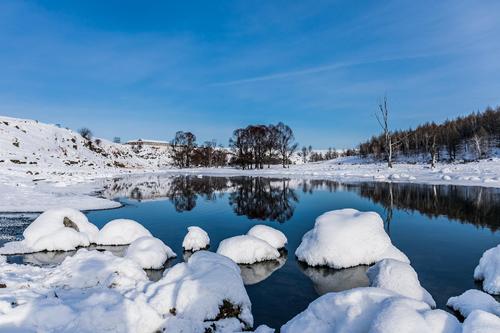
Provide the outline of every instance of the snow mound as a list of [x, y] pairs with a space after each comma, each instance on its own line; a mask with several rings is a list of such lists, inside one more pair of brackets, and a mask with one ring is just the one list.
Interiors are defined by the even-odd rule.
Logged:
[[404, 297], [385, 289], [369, 287], [367, 288], [358, 288], [342, 292], [325, 294], [311, 303], [307, 309], [293, 318], [280, 328], [282, 333], [331, 333], [344, 332], [355, 333], [378, 332], [382, 333], [429, 332], [460, 333], [460, 324], [455, 317], [441, 310], [431, 310], [427, 303]]
[[384, 259], [368, 269], [367, 274], [370, 281], [370, 286], [382, 288], [393, 291], [403, 296], [425, 302], [430, 306], [434, 308], [436, 304], [430, 293], [421, 286], [416, 271], [408, 264], [392, 259]]
[[130, 259], [139, 264], [143, 269], [158, 269], [162, 268], [164, 263], [170, 258], [176, 257], [176, 255], [171, 248], [166, 245], [158, 238], [148, 236], [144, 236], [133, 241], [129, 246], [126, 251], [125, 257]]
[[251, 264], [262, 261], [279, 259], [280, 255], [279, 251], [264, 240], [248, 235], [242, 235], [236, 236], [221, 241], [217, 250], [218, 254], [225, 256], [240, 264]]
[[95, 241], [98, 232], [98, 228], [90, 222], [84, 214], [77, 210], [68, 208], [49, 209], [40, 215], [27, 227], [23, 233], [24, 239], [18, 242], [11, 242], [6, 244], [0, 251], [0, 253], [8, 254], [47, 251], [67, 251], [74, 250], [79, 247], [88, 246]]
[[468, 290], [459, 296], [449, 298], [447, 305], [455, 310], [460, 312], [464, 317], [468, 317], [474, 310], [482, 310], [500, 316], [500, 303], [495, 300], [492, 296], [479, 290], [472, 289]]
[[163, 278], [158, 281], [147, 286], [145, 293], [149, 299], [149, 303], [160, 313], [168, 318], [175, 317], [177, 324], [179, 324], [178, 320], [188, 320], [192, 321], [189, 325], [201, 324], [205, 321], [219, 320], [226, 317], [221, 313], [231, 313], [240, 321], [241, 329], [250, 327], [254, 324], [251, 312], [251, 304], [243, 284], [238, 266], [231, 260], [223, 256], [206, 251], [198, 251], [191, 256], [187, 263], [180, 263], [165, 271]]
[[208, 248], [210, 243], [210, 239], [208, 233], [201, 228], [196, 226], [188, 226], [188, 232], [184, 238], [183, 243], [182, 241], [182, 246], [185, 251], [196, 251]]
[[100, 245], [124, 245], [129, 244], [141, 237], [152, 236], [150, 232], [140, 224], [134, 220], [126, 219], [114, 219], [116, 220], [109, 221], [99, 232], [97, 236], [96, 243]]
[[500, 317], [490, 313], [483, 311], [479, 310], [475, 310], [466, 318], [463, 324], [463, 333], [496, 333], [500, 332]]
[[268, 226], [264, 225], [254, 225], [247, 233], [247, 235], [253, 236], [257, 238], [261, 239], [267, 242], [272, 246], [277, 249], [284, 248], [287, 243], [287, 239], [285, 235], [280, 231]]
[[495, 247], [485, 251], [480, 260], [478, 265], [474, 271], [474, 279], [479, 280], [483, 280], [483, 290], [491, 294], [500, 294], [500, 244]]
[[389, 257], [409, 264], [409, 259], [392, 244], [384, 229], [381, 217], [376, 212], [360, 212], [354, 209], [342, 209], [325, 213], [317, 218], [313, 229], [309, 231], [303, 236], [302, 241], [295, 253], [299, 260], [303, 261], [312, 266], [326, 265], [338, 269], [351, 267], [359, 265], [369, 265]]

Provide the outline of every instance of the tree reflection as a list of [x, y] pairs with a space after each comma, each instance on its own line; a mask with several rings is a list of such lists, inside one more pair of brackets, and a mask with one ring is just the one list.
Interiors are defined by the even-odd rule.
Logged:
[[295, 209], [295, 205], [299, 200], [297, 195], [294, 190], [290, 188], [288, 179], [272, 179], [257, 177], [241, 177], [234, 180], [236, 187], [229, 197], [229, 202], [234, 211], [237, 215], [244, 215], [251, 219], [279, 221], [278, 222], [282, 223], [290, 219], [293, 215]]

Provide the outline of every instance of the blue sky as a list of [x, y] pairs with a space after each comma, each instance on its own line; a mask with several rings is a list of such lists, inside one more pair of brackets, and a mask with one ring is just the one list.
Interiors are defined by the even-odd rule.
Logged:
[[1, 0], [0, 5], [0, 114], [62, 124], [71, 128], [90, 127], [97, 136], [112, 139], [115, 135], [127, 139], [141, 137], [170, 140], [177, 130], [191, 130], [202, 141], [214, 138], [225, 146], [233, 129], [252, 123], [272, 123], [283, 121], [292, 127], [300, 144], [319, 148], [334, 147], [351, 147], [379, 131], [374, 115], [379, 99], [387, 93], [392, 113], [392, 128], [407, 128], [426, 121], [440, 121], [500, 104], [500, 1], [175, 1], [17, 1]]

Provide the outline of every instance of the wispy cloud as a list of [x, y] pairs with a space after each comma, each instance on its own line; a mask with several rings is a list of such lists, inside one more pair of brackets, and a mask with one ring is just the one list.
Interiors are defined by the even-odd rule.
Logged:
[[228, 86], [259, 82], [282, 79], [292, 77], [332, 71], [344, 68], [352, 67], [356, 66], [373, 64], [385, 62], [419, 59], [440, 55], [441, 54], [436, 53], [432, 54], [422, 54], [401, 56], [397, 56], [374, 59], [368, 59], [356, 61], [349, 61], [339, 62], [305, 68], [297, 70], [293, 70], [258, 76], [251, 77], [234, 80], [211, 83], [209, 86]]

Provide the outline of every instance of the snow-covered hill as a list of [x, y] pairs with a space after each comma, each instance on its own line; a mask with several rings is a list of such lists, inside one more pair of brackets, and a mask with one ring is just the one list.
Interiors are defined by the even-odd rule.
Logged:
[[78, 170], [80, 172], [84, 171], [89, 172], [106, 169], [155, 169], [159, 167], [164, 167], [170, 164], [170, 153], [167, 147], [158, 147], [144, 146], [138, 151], [134, 151], [132, 146], [113, 143], [103, 139], [95, 139], [87, 140], [77, 133], [71, 130], [35, 121], [5, 117], [0, 117], [0, 169], [12, 168], [17, 170], [24, 169], [30, 173], [65, 172]]

